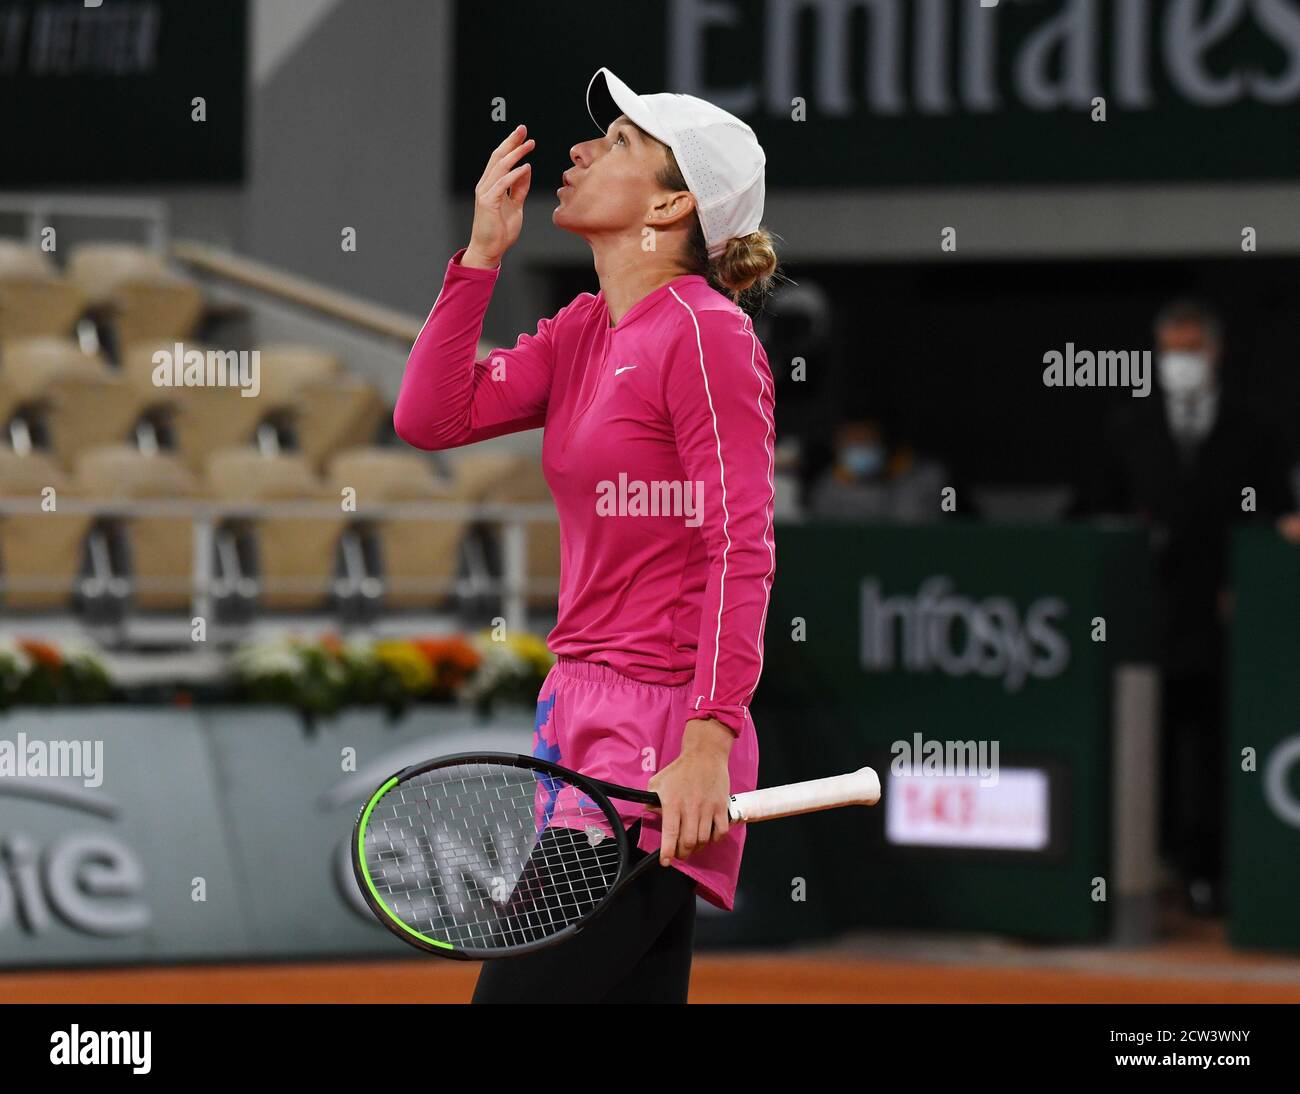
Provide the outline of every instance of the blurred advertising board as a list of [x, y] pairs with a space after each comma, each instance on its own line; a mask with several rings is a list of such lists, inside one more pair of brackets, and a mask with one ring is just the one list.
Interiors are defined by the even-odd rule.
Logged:
[[1234, 604], [1230, 646], [1229, 752], [1222, 760], [1229, 783], [1229, 938], [1237, 946], [1300, 950], [1300, 552], [1271, 530], [1255, 529], [1239, 531], [1234, 542], [1233, 576]]
[[468, 750], [531, 751], [533, 712], [516, 710], [484, 723], [468, 710], [423, 708], [394, 723], [375, 710], [319, 720], [309, 733], [296, 713], [263, 707], [215, 707], [196, 710], [103, 707], [51, 712], [19, 710], [0, 718], [0, 966], [63, 965], [364, 953], [412, 954], [373, 920], [358, 898], [345, 852], [355, 817], [365, 798], [396, 769], [436, 755]]
[[7, 152], [0, 159], [0, 187], [111, 183], [241, 182], [244, 177], [245, 112], [249, 35], [246, 0], [204, 4], [183, 0], [83, 0], [0, 0], [0, 128]]
[[470, 751], [532, 752], [532, 712], [516, 712], [482, 724], [468, 710], [421, 708], [390, 725], [375, 711], [346, 712], [308, 736], [294, 713], [220, 706], [207, 711], [212, 756], [227, 812], [227, 826], [249, 923], [252, 955], [366, 953], [404, 955], [406, 949], [375, 921], [358, 893], [349, 855], [353, 824], [364, 803], [390, 775], [409, 765], [441, 755]]
[[[510, 124], [525, 122], [538, 142], [537, 177], [558, 178], [573, 142], [595, 132], [584, 103], [585, 80], [605, 65], [639, 93], [675, 92], [696, 95], [738, 115], [754, 128], [767, 153], [768, 188], [1047, 183], [1222, 181], [1297, 178], [1300, 173], [1294, 118], [1300, 99], [1300, 4], [1295, 0], [1240, 0], [1213, 4], [1184, 0], [1045, 0], [993, 3], [968, 0], [678, 0], [649, 6], [568, 0], [516, 6], [511, 34], [502, 36], [494, 6], [461, 1], [456, 8], [454, 184], [465, 193], [477, 182], [487, 128], [502, 126], [496, 111], [506, 110]], [[534, 44], [544, 39], [565, 42], [563, 69]], [[1214, 155], [1205, 155], [1205, 133], [1214, 133]], [[481, 64], [485, 43], [491, 43], [492, 65]]]
[[229, 847], [217, 785], [197, 716], [189, 711], [129, 708], [86, 708], [49, 711], [19, 710], [0, 718], [0, 748], [10, 753], [0, 763], [0, 963], [0, 965], [121, 963], [189, 957], [216, 957], [240, 952], [247, 943], [246, 910]]
[[876, 809], [835, 811], [799, 819], [806, 848], [807, 901], [821, 903], [832, 926], [980, 930], [1051, 939], [1095, 939], [1129, 930], [1129, 915], [1150, 916], [1154, 897], [1155, 675], [1150, 668], [1149, 563], [1144, 533], [1128, 526], [920, 527], [819, 524], [778, 528], [778, 575], [767, 625], [764, 676], [754, 717], [764, 743], [769, 719], [782, 727], [789, 774], [802, 779], [872, 765], [882, 777], [882, 802]]

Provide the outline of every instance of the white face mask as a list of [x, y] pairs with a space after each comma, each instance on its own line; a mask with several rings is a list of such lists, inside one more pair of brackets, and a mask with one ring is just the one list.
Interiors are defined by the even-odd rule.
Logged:
[[1163, 389], [1172, 395], [1186, 395], [1208, 387], [1211, 373], [1210, 357], [1202, 352], [1170, 351], [1161, 354], [1158, 359], [1159, 380]]

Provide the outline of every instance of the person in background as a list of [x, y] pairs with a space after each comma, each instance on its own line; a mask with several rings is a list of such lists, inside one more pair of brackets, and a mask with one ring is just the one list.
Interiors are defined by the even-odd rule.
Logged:
[[834, 462], [817, 480], [812, 488], [809, 511], [814, 518], [911, 522], [937, 520], [941, 514], [941, 492], [946, 483], [946, 470], [936, 462], [919, 456], [907, 445], [890, 445], [880, 422], [870, 419], [856, 419], [842, 422], [834, 432]]
[[[1292, 506], [1284, 459], [1266, 423], [1221, 387], [1222, 325], [1217, 315], [1203, 303], [1183, 299], [1160, 310], [1155, 322], [1157, 388], [1149, 399], [1127, 400], [1105, 424], [1090, 508], [1094, 513], [1135, 515], [1151, 528], [1155, 567], [1155, 618], [1163, 679], [1162, 730], [1161, 850], [1182, 877], [1189, 906], [1196, 913], [1219, 914], [1222, 910], [1222, 876], [1226, 781], [1225, 672], [1230, 537], [1233, 526], [1257, 520], [1276, 519]], [[1256, 490], [1256, 512], [1243, 510], [1243, 489]]]

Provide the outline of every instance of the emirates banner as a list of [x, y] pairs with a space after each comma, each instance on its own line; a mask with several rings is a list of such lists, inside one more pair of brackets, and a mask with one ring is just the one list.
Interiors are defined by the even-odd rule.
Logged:
[[[816, 187], [935, 184], [1199, 181], [1296, 178], [1300, 168], [1300, 0], [995, 0], [986, 7], [978, 0], [667, 0], [663, 3], [610, 4], [586, 0], [512, 5], [505, 35], [497, 6], [458, 4], [456, 92], [456, 186], [471, 189], [484, 157], [510, 126], [525, 122], [537, 139], [536, 178], [558, 179], [572, 144], [594, 135], [584, 102], [585, 83], [599, 66], [608, 66], [639, 92], [684, 92], [708, 99], [749, 121], [768, 152], [769, 186]], [[540, 42], [563, 42], [563, 51], [537, 47]]]

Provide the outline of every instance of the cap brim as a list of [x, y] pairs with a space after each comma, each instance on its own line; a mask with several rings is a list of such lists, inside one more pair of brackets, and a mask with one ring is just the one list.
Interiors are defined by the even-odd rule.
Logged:
[[601, 67], [590, 80], [586, 98], [589, 114], [601, 133], [606, 133], [611, 123], [621, 115], [625, 115], [635, 124], [656, 139], [670, 145], [670, 135], [664, 131], [653, 114], [645, 105], [642, 99], [607, 68]]

